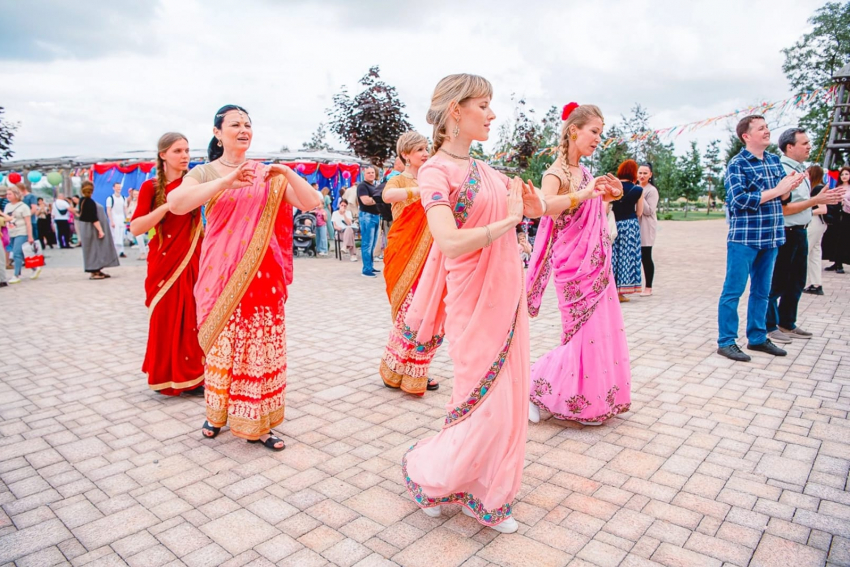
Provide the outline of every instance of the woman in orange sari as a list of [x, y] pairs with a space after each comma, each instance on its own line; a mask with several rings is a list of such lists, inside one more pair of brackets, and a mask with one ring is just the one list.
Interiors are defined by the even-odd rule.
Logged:
[[385, 385], [411, 394], [424, 395], [426, 390], [437, 390], [440, 386], [428, 377], [429, 365], [443, 339], [442, 333], [436, 334], [424, 343], [417, 342], [417, 334], [405, 324], [405, 318], [433, 240], [428, 227], [424, 209], [420, 204], [418, 185], [416, 179], [419, 169], [429, 158], [427, 138], [416, 132], [407, 132], [400, 137], [397, 143], [398, 156], [404, 161], [405, 170], [388, 181], [382, 193], [383, 202], [392, 204], [393, 223], [387, 237], [387, 246], [384, 252], [384, 272], [387, 294], [390, 302], [393, 325], [380, 367], [380, 374]]
[[409, 492], [428, 516], [440, 516], [440, 505], [460, 504], [463, 512], [482, 524], [504, 533], [516, 532], [518, 524], [512, 516], [512, 502], [521, 486], [527, 432], [529, 373], [529, 331], [522, 264], [517, 249], [516, 228], [523, 216], [538, 217], [547, 209], [540, 192], [515, 177], [512, 181], [486, 164], [469, 157], [472, 140], [486, 141], [494, 115], [489, 107], [493, 89], [485, 78], [464, 74], [445, 77], [436, 87], [426, 120], [434, 126], [434, 154], [420, 170], [418, 178], [423, 206], [434, 241], [405, 322], [421, 336], [432, 336], [444, 327], [454, 368], [453, 388], [442, 430], [434, 436], [420, 441], [403, 457], [403, 476]]
[[189, 164], [189, 144], [184, 135], [174, 132], [163, 134], [158, 143], [156, 178], [145, 181], [141, 186], [138, 202], [130, 224], [131, 233], [137, 237], [153, 229], [157, 232], [150, 244], [150, 253], [147, 259], [147, 277], [145, 281], [146, 305], [149, 311], [150, 323], [147, 347], [142, 369], [147, 375], [150, 389], [165, 395], [204, 395], [203, 352], [198, 343], [198, 330], [193, 289], [198, 277], [198, 270], [203, 234], [202, 220], [198, 208], [185, 215], [169, 214], [166, 196], [181, 184]]
[[184, 214], [206, 203], [207, 228], [200, 259], [200, 275], [195, 287], [199, 328], [199, 343], [205, 354], [205, 382], [206, 418], [202, 434], [213, 439], [227, 423], [233, 435], [278, 451], [285, 449], [284, 441], [270, 433], [284, 420], [286, 376], [286, 350], [284, 308], [288, 285], [292, 280], [292, 206], [307, 211], [321, 205], [321, 195], [287, 166], [276, 164], [268, 166], [245, 159], [252, 140], [252, 125], [246, 110], [234, 105], [226, 105], [215, 114], [212, 140], [208, 150], [209, 163], [193, 168], [180, 185], [167, 196], [170, 210], [177, 214]]

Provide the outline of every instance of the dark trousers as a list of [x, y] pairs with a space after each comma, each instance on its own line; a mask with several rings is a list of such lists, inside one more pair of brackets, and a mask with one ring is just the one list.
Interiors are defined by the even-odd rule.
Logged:
[[655, 267], [652, 257], [652, 246], [641, 246], [641, 257], [645, 278], [645, 287], [651, 289], [653, 285], [654, 271]]
[[58, 243], [61, 248], [71, 248], [71, 237], [70, 226], [69, 221], [65, 220], [56, 220], [55, 222], [58, 235]]
[[807, 229], [803, 227], [786, 227], [785, 231], [786, 241], [778, 250], [768, 302], [766, 325], [768, 333], [774, 331], [779, 327], [790, 330], [795, 330], [799, 301], [806, 283], [808, 255]]

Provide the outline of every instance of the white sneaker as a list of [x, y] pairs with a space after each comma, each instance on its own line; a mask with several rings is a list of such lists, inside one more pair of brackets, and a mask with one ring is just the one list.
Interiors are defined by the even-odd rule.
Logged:
[[30, 277], [31, 280], [39, 279], [38, 278], [42, 270], [42, 267], [39, 267], [34, 270], [32, 275]]
[[428, 516], [432, 518], [436, 518], [441, 516], [441, 509], [440, 505], [435, 507], [427, 508], [422, 508], [422, 511]]
[[8, 284], [16, 284], [21, 282], [21, 279], [18, 277], [16, 277], [8, 281]]
[[[519, 526], [516, 520], [512, 516], [496, 526], [488, 526], [501, 533], [509, 534], [517, 531]], [[466, 515], [477, 520], [479, 519], [465, 506], [461, 506], [462, 512]]]
[[355, 256], [351, 256], [350, 259], [351, 262], [357, 262], [358, 260], [359, 259]]
[[539, 423], [540, 419], [540, 413], [539, 409], [533, 402], [529, 402], [529, 421], [533, 423]]
[[579, 423], [586, 426], [602, 426], [604, 422], [594, 422], [582, 421], [578, 421], [578, 423]]

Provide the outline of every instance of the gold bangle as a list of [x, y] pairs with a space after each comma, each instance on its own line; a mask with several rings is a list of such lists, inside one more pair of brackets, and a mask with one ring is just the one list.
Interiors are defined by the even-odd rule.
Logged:
[[409, 201], [409, 202], [413, 200], [413, 193], [411, 188], [406, 188], [407, 196], [407, 201]]
[[490, 230], [488, 225], [486, 225], [482, 228], [484, 228], [486, 232], [487, 241], [484, 247], [485, 248], [489, 247], [492, 243], [492, 239]]

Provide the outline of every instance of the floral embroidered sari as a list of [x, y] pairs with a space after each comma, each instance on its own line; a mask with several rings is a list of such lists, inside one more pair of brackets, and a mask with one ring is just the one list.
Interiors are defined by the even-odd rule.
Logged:
[[[384, 272], [387, 294], [390, 302], [393, 324], [380, 367], [380, 374], [385, 384], [412, 394], [422, 395], [426, 391], [429, 366], [443, 339], [442, 333], [433, 336], [425, 343], [418, 343], [417, 333], [405, 324], [406, 316], [433, 240], [428, 227], [424, 209], [418, 199], [411, 202], [393, 203], [393, 214], [394, 220], [387, 237], [387, 246], [384, 252]], [[402, 175], [397, 175], [387, 183], [385, 189], [401, 187], [416, 187], [416, 180]]]
[[[406, 320], [422, 336], [433, 336], [444, 326], [454, 367], [454, 382], [443, 428], [437, 435], [418, 442], [403, 458], [403, 474], [407, 488], [421, 508], [456, 503], [466, 506], [483, 525], [496, 526], [511, 516], [512, 502], [520, 488], [524, 461], [528, 413], [529, 337], [522, 269], [514, 231], [510, 231], [487, 247], [450, 260], [436, 246], [432, 247]], [[507, 217], [507, 178], [482, 162], [472, 161], [465, 172], [438, 155], [431, 158], [420, 170], [419, 181], [424, 208], [440, 205], [450, 206], [459, 229], [479, 227]]]
[[[556, 218], [545, 217], [541, 220], [527, 277], [529, 314], [533, 317], [538, 315], [544, 290], [553, 271], [563, 329], [561, 344], [538, 360], [531, 368], [531, 401], [558, 419], [591, 422], [601, 422], [615, 415], [628, 411], [630, 404], [630, 362], [623, 322], [611, 265], [611, 246], [607, 228], [606, 205], [600, 197], [583, 202], [575, 211], [566, 211]], [[546, 172], [559, 178], [563, 193], [567, 186], [563, 170], [556, 163]], [[592, 180], [588, 171], [583, 169], [582, 189]]]
[[[214, 428], [229, 424], [234, 436], [252, 440], [258, 439], [283, 421], [286, 383], [286, 347], [284, 309], [288, 285], [292, 280], [292, 209], [282, 200], [288, 185], [282, 175], [263, 183], [263, 165], [254, 163], [256, 176], [253, 185], [224, 191], [212, 198], [206, 207], [207, 229], [201, 256], [199, 279], [194, 290], [198, 306], [199, 342], [206, 355], [205, 374], [205, 392], [207, 420]], [[189, 174], [204, 182], [219, 177], [211, 164], [195, 167]]]
[[[198, 276], [203, 229], [199, 211], [184, 215], [167, 214], [156, 227], [156, 234], [151, 242], [147, 259], [147, 276], [145, 281], [146, 301], [150, 317], [148, 341], [142, 369], [147, 375], [150, 389], [165, 395], [178, 395], [182, 392], [203, 385], [204, 375], [204, 354], [199, 345], [196, 308], [193, 289]], [[154, 180], [148, 180], [141, 185], [138, 204], [132, 218], [144, 216], [152, 212], [155, 196]], [[167, 194], [182, 183], [182, 177], [165, 186]]]

